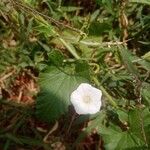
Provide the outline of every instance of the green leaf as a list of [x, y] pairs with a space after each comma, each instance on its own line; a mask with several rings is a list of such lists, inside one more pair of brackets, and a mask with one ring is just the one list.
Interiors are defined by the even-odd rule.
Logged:
[[90, 25], [89, 30], [89, 35], [96, 36], [101, 36], [101, 35], [105, 33], [103, 32], [107, 32], [110, 31], [111, 27], [110, 23], [105, 22], [101, 23], [97, 21], [98, 22], [94, 21], [96, 22], [92, 22]]
[[[101, 111], [94, 119], [90, 121], [90, 125], [81, 133], [77, 140], [80, 141], [88, 135], [94, 130], [92, 129], [96, 129], [98, 134], [101, 136], [104, 142], [104, 148], [107, 150], [116, 150], [114, 149], [123, 150], [132, 150], [136, 149], [137, 150], [146, 149], [146, 145], [142, 135], [141, 132], [141, 119], [139, 118], [139, 114], [142, 114], [144, 126], [143, 126], [146, 133], [147, 142], [148, 142], [150, 137], [149, 138], [150, 129], [149, 131], [150, 124], [149, 120], [150, 114], [148, 109], [138, 110], [140, 109], [132, 109], [128, 114], [128, 119], [129, 129], [128, 129], [125, 131], [124, 131], [117, 125], [110, 122], [110, 120], [109, 119], [109, 124], [106, 123], [106, 115], [105, 113]], [[124, 117], [125, 114], [123, 114], [123, 120], [127, 120], [127, 116]]]
[[112, 15], [115, 15], [115, 13], [113, 9], [114, 5], [113, 6], [114, 1], [106, 0], [96, 0], [96, 3], [101, 6], [104, 6], [107, 11], [108, 12]]
[[90, 17], [90, 22], [92, 22], [96, 20], [100, 12], [100, 10], [98, 8], [97, 11], [96, 9]]
[[71, 6], [67, 7], [69, 6], [66, 7], [64, 6], [60, 8], [62, 9], [61, 10], [65, 12], [72, 12], [77, 11], [83, 9], [81, 7], [77, 7]]
[[139, 149], [140, 150], [140, 146], [141, 147], [145, 146], [144, 145], [142, 141], [137, 137], [136, 136], [131, 134], [128, 132], [120, 132], [113, 130], [108, 130], [108, 132], [107, 133], [109, 134], [107, 134], [103, 133], [102, 136], [104, 140], [104, 145], [105, 149], [110, 150], [118, 149], [120, 150], [133, 149], [131, 150], [135, 149], [139, 148]]
[[130, 131], [137, 135], [138, 137], [142, 137], [142, 136], [141, 132], [138, 131], [141, 131], [141, 113], [142, 113], [140, 109], [133, 109], [135, 110], [130, 110], [129, 113], [129, 121]]
[[139, 3], [146, 4], [150, 5], [150, 0], [129, 0], [129, 2]]
[[150, 61], [150, 51], [148, 52], [144, 55], [143, 54], [142, 58], [148, 61]]
[[127, 111], [122, 109], [118, 109], [117, 111], [116, 109], [117, 115], [118, 113], [119, 119], [123, 122], [124, 122], [128, 120], [128, 116]]
[[142, 113], [144, 117], [143, 122], [144, 120], [144, 127], [146, 138], [147, 141], [149, 146], [150, 146], [150, 118], [149, 120], [150, 116], [150, 110], [147, 108], [146, 107]]
[[123, 63], [125, 64], [127, 68], [130, 73], [137, 77], [138, 75], [138, 71], [136, 67], [132, 64], [132, 60], [131, 59], [132, 57], [129, 51], [126, 49], [122, 47], [120, 47], [120, 52], [122, 59]]
[[150, 70], [150, 61], [146, 60], [142, 60], [137, 63], [140, 64], [144, 69], [149, 70]]
[[142, 93], [141, 93], [144, 101], [144, 105], [145, 104], [150, 107], [150, 85], [145, 83], [144, 87], [142, 89]]
[[38, 34], [42, 34], [47, 38], [51, 36], [55, 36], [55, 34], [53, 26], [52, 26], [49, 24], [44, 20], [41, 20], [44, 22], [41, 22], [37, 21], [38, 24], [35, 28], [34, 26], [34, 30], [38, 32]]
[[88, 58], [91, 59], [91, 56], [93, 52], [91, 49], [91, 47], [90, 49], [87, 45], [80, 43], [79, 46], [78, 46], [82, 53], [82, 57], [84, 58]]
[[147, 108], [143, 109], [141, 108], [137, 108], [133, 110], [130, 110], [129, 115], [129, 123], [130, 127], [129, 131], [135, 135], [145, 143], [145, 144], [149, 142], [148, 139], [150, 138], [148, 133], [150, 133], [150, 132], [149, 128], [146, 128], [150, 126], [150, 119], [149, 121], [150, 116], [150, 112]]
[[48, 67], [46, 71], [45, 72], [40, 74], [39, 81], [41, 91], [38, 96], [36, 106], [36, 113], [38, 117], [45, 121], [49, 122], [53, 121], [57, 119], [68, 110], [68, 106], [70, 105], [70, 94], [76, 89], [79, 84], [83, 82], [87, 82], [87, 80], [82, 77], [78, 76], [69, 75], [65, 73], [59, 69], [55, 67]]
[[109, 127], [106, 127], [104, 124], [106, 116], [104, 112], [105, 111], [101, 111], [97, 116], [96, 118], [90, 121], [90, 125], [84, 130], [77, 139], [76, 143], [80, 142], [82, 140], [88, 135], [95, 129], [96, 129], [98, 134], [101, 136], [104, 141], [104, 146], [106, 150], [112, 150], [119, 149], [117, 150], [134, 149], [138, 149], [143, 148], [145, 143], [137, 136], [131, 132], [129, 131], [123, 131], [118, 127], [114, 125], [111, 124]]
[[85, 61], [84, 61], [78, 60], [80, 61], [76, 61], [76, 68], [75, 69], [77, 73], [77, 75], [84, 77], [87, 77], [85, 78], [90, 79], [89, 66], [87, 62]]
[[39, 45], [46, 51], [49, 52], [50, 50], [49, 46], [48, 45], [43, 43], [40, 41], [38, 41]]
[[66, 58], [64, 56], [60, 51], [56, 50], [52, 50], [49, 54], [49, 57], [48, 55], [50, 63], [52, 63], [57, 66], [62, 66], [64, 58]]
[[112, 150], [117, 149], [121, 150], [132, 149], [138, 149], [140, 150], [140, 148], [145, 146], [145, 143], [137, 136], [131, 132], [129, 131], [123, 131], [119, 128], [116, 128], [116, 126], [112, 126], [112, 125], [108, 127], [103, 126], [105, 125], [100, 125], [101, 127], [99, 129], [99, 133], [102, 137], [104, 141], [104, 146], [106, 150]]

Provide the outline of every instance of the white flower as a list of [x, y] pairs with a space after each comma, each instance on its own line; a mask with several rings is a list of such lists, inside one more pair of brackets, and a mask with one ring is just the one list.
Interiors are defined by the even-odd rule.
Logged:
[[73, 105], [77, 114], [93, 114], [97, 113], [100, 110], [101, 106], [101, 98], [102, 94], [101, 90], [98, 89], [94, 87], [89, 84], [85, 83], [81, 83], [83, 84], [80, 84], [78, 88], [74, 91], [72, 92], [71, 97], [71, 102]]

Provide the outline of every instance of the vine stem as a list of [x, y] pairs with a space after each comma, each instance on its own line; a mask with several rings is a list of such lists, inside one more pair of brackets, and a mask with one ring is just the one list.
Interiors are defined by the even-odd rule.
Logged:
[[76, 59], [80, 59], [80, 56], [76, 53], [75, 49], [68, 44], [67, 43], [66, 41], [59, 36], [58, 37], [59, 39], [68, 50]]
[[96, 77], [93, 77], [93, 80], [97, 86], [101, 89], [102, 93], [106, 96], [111, 105], [115, 107], [115, 108], [119, 108], [118, 107], [116, 103], [113, 99], [105, 89], [101, 84], [100, 86], [100, 83]]
[[74, 119], [75, 121], [76, 116], [76, 112], [75, 111], [71, 119], [69, 126], [67, 130], [66, 135], [68, 135], [72, 126]]

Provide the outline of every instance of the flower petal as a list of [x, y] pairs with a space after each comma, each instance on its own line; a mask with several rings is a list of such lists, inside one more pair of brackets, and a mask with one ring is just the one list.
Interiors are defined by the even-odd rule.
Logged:
[[[101, 100], [102, 92], [98, 89], [94, 87], [89, 84], [85, 83], [81, 83], [83, 84], [80, 84], [78, 88], [74, 91], [72, 92], [71, 97], [71, 102], [73, 105], [76, 112], [76, 113], [81, 114], [94, 114], [98, 112], [100, 110], [101, 106]], [[89, 102], [87, 102], [85, 98], [87, 97], [89, 98]]]

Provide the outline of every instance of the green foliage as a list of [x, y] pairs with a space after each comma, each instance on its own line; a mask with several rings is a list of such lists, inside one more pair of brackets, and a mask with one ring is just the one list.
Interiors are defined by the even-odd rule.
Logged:
[[142, 1], [134, 0], [130, 0], [130, 2], [139, 3], [146, 4], [150, 5], [150, 0], [140, 0]]
[[143, 86], [141, 94], [142, 94], [144, 104], [149, 107], [150, 107], [150, 94], [149, 89], [150, 91], [150, 85], [145, 83], [144, 82]]
[[142, 56], [142, 58], [148, 61], [150, 61], [150, 52], [147, 52], [146, 54]]
[[123, 62], [126, 66], [129, 72], [130, 74], [131, 72], [134, 76], [138, 76], [138, 72], [135, 66], [132, 64], [130, 52], [127, 52], [127, 49], [121, 48], [120, 47], [120, 51]]
[[37, 116], [46, 121], [49, 122], [53, 121], [59, 118], [62, 114], [66, 113], [70, 104], [70, 94], [71, 94], [73, 90], [75, 90], [80, 83], [84, 82], [88, 81], [87, 80], [83, 78], [78, 76], [70, 75], [55, 67], [48, 67], [45, 72], [40, 74], [39, 81], [41, 91], [38, 96], [37, 101], [36, 107], [37, 111]]
[[[140, 149], [149, 149], [150, 145], [150, 60], [150, 54], [149, 50], [150, 44], [149, 39], [150, 23], [149, 10], [150, 0], [130, 0], [125, 2], [117, 0], [98, 0], [92, 1], [78, 0], [78, 2], [72, 0], [66, 1], [43, 0], [39, 1], [33, 0], [10, 0], [12, 1], [0, 0], [0, 107], [0, 149], [9, 150], [12, 146], [17, 149], [24, 146], [24, 149], [60, 149], [56, 145], [61, 143], [68, 149], [84, 149], [84, 143], [88, 142], [89, 149], [104, 149], [109, 150]], [[70, 100], [70, 94], [76, 89], [79, 84], [84, 82], [88, 82], [102, 90], [103, 94], [102, 102], [103, 104], [101, 111], [95, 115], [77, 116], [73, 119], [74, 110], [71, 105]], [[33, 110], [28, 110], [22, 103], [18, 105], [20, 101], [26, 104], [26, 99], [31, 99], [35, 101], [34, 106], [27, 106]], [[30, 90], [36, 90], [38, 94], [30, 97]], [[44, 142], [47, 132], [49, 141]], [[29, 73], [27, 77], [22, 70], [26, 70]], [[123, 42], [122, 38], [126, 32], [127, 36]], [[56, 126], [52, 127], [54, 122], [58, 123], [59, 127]], [[28, 77], [33, 78], [30, 84]], [[42, 125], [47, 129], [40, 129]], [[122, 16], [125, 22], [120, 21]], [[26, 87], [28, 87], [24, 93], [23, 89]]]
[[[127, 123], [126, 125], [123, 121], [121, 122], [120, 123], [121, 126], [116, 125], [117, 121], [113, 122], [113, 118], [109, 118], [109, 120], [106, 120], [105, 119], [107, 115], [106, 114], [104, 111], [101, 111], [101, 112], [96, 118], [92, 120], [91, 125], [89, 125], [86, 129], [80, 136], [78, 140], [80, 140], [84, 138], [85, 136], [91, 132], [96, 129], [105, 142], [104, 145], [105, 148], [109, 150], [120, 149], [147, 149], [147, 145], [149, 140], [149, 134], [150, 130], [148, 128], [150, 125], [150, 123], [148, 117], [150, 117], [150, 113], [148, 109], [142, 109], [138, 108], [140, 109], [134, 109], [130, 110], [127, 112], [128, 116], [126, 122]], [[118, 111], [118, 115], [120, 115], [121, 111]], [[110, 124], [105, 123], [108, 121], [109, 123]], [[142, 118], [144, 121], [145, 122], [142, 122]], [[111, 116], [114, 117], [114, 115]], [[146, 132], [146, 136], [145, 134]], [[145, 140], [146, 138], [146, 142]]]

